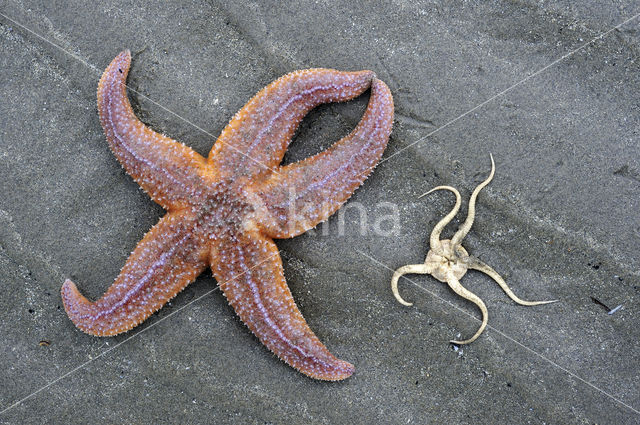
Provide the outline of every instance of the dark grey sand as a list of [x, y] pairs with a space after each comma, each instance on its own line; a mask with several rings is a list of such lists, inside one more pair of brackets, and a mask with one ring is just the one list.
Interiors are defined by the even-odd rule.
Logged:
[[[511, 423], [640, 424], [640, 203], [640, 9], [634, 1], [573, 1], [413, 2], [316, 2], [154, 2], [5, 1], [0, 4], [0, 380], [0, 423]], [[63, 311], [59, 291], [64, 278], [71, 277], [88, 297], [97, 298], [108, 288], [137, 242], [163, 213], [124, 172], [108, 148], [98, 120], [95, 95], [99, 75], [116, 54], [128, 47], [135, 56], [129, 80], [135, 111], [146, 124], [206, 154], [228, 120], [258, 90], [284, 73], [303, 68], [371, 69], [392, 88], [397, 116], [384, 160], [352, 198], [342, 218], [333, 216], [327, 226], [294, 239], [278, 241], [289, 286], [309, 325], [334, 354], [355, 364], [356, 374], [343, 383], [316, 382], [300, 374], [271, 355], [237, 318], [207, 272], [138, 329], [114, 338], [93, 338], [76, 329]], [[430, 277], [412, 276], [400, 282], [401, 293], [416, 305], [404, 308], [392, 296], [389, 283], [395, 267], [424, 261], [430, 229], [453, 206], [453, 196], [443, 192], [417, 199], [432, 186], [447, 184], [460, 188], [465, 202], [460, 216], [442, 234], [449, 238], [463, 217], [469, 193], [489, 172], [489, 152], [496, 158], [496, 178], [479, 196], [476, 221], [464, 247], [500, 272], [518, 295], [526, 299], [560, 299], [560, 303], [534, 307], [517, 306], [487, 276], [470, 271], [462, 283], [486, 301], [490, 327], [472, 346], [454, 347], [447, 341], [471, 336], [479, 325], [479, 310]], [[367, 94], [352, 103], [319, 107], [302, 124], [284, 161], [295, 162], [327, 147], [354, 128], [366, 105]]]

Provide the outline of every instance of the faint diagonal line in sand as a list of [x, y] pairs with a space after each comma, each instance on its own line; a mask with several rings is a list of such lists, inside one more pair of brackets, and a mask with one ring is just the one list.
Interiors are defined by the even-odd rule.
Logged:
[[[33, 392], [3, 409], [0, 413], [0, 415], [10, 410], [67, 377], [84, 368], [96, 360], [104, 356], [130, 340], [154, 327], [170, 317], [203, 298], [220, 289], [220, 283], [216, 287], [175, 310], [154, 322], [147, 327], [123, 340], [112, 347], [102, 352], [95, 357], [91, 358], [73, 369], [55, 379]], [[253, 266], [247, 270], [227, 280], [228, 282], [237, 278], [263, 264], [278, 254], [274, 253], [261, 262]]]
[[475, 111], [523, 84], [531, 79], [590, 45], [626, 24], [640, 16], [640, 12], [627, 19], [617, 25], [606, 31], [601, 33], [589, 41], [572, 50], [540, 69], [525, 77], [509, 87], [503, 90], [469, 110], [447, 122], [424, 136], [395, 152], [389, 156], [381, 160], [378, 164], [379, 165], [391, 159], [415, 145], [425, 140], [434, 134], [446, 128]]
[[[486, 328], [491, 329], [505, 338], [523, 348], [529, 352], [535, 355], [574, 378], [594, 389], [623, 406], [640, 415], [640, 411], [622, 401], [620, 399], [605, 391], [555, 362], [511, 337], [503, 332], [488, 324]], [[435, 298], [449, 305], [462, 312], [466, 315], [477, 321], [481, 321], [478, 318], [449, 301], [442, 298], [432, 291], [417, 283], [405, 275], [404, 278], [415, 286], [431, 295]], [[394, 270], [362, 251], [356, 250], [356, 251], [376, 264], [394, 273]]]

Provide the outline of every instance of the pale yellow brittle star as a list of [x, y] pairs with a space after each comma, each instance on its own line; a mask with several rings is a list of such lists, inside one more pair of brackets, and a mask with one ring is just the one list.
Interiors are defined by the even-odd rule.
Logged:
[[453, 208], [434, 228], [430, 236], [430, 249], [423, 264], [406, 265], [396, 270], [393, 275], [391, 285], [394, 296], [402, 304], [408, 306], [412, 305], [401, 297], [398, 290], [398, 279], [405, 274], [429, 274], [438, 280], [447, 284], [455, 293], [477, 305], [482, 312], [482, 324], [475, 334], [469, 339], [460, 341], [454, 340], [449, 342], [456, 344], [467, 344], [475, 341], [484, 330], [488, 322], [488, 311], [483, 301], [476, 295], [461, 285], [460, 280], [466, 273], [468, 269], [480, 271], [486, 274], [497, 282], [510, 298], [519, 304], [529, 306], [551, 303], [559, 300], [543, 301], [526, 301], [521, 299], [514, 294], [500, 275], [492, 268], [474, 256], [470, 256], [466, 250], [461, 246], [462, 239], [467, 235], [471, 228], [475, 217], [475, 202], [480, 191], [492, 181], [495, 171], [495, 165], [492, 155], [490, 155], [492, 166], [489, 177], [475, 188], [470, 198], [467, 218], [451, 239], [440, 240], [440, 233], [458, 212], [461, 204], [461, 197], [459, 192], [451, 186], [437, 186], [419, 197], [422, 197], [437, 190], [450, 190], [456, 197], [456, 202]]

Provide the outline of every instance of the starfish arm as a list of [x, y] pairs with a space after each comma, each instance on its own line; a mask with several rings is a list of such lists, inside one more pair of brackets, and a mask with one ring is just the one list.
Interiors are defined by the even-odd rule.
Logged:
[[169, 213], [148, 232], [133, 251], [115, 282], [99, 300], [91, 302], [80, 293], [74, 283], [67, 279], [60, 290], [66, 312], [76, 326], [88, 334], [99, 336], [110, 336], [124, 332], [138, 325], [161, 307], [197, 277], [206, 268], [208, 251], [203, 240], [193, 235], [182, 213]]
[[282, 264], [277, 247], [271, 239], [253, 231], [254, 232], [229, 236], [215, 244], [211, 254], [211, 269], [228, 301], [240, 318], [259, 339], [268, 348], [282, 360], [301, 372], [315, 379], [328, 380], [342, 380], [352, 375], [354, 368], [351, 364], [334, 357], [310, 329], [294, 301], [284, 277]]
[[473, 257], [469, 257], [468, 268], [479, 271], [487, 275], [497, 282], [507, 295], [514, 301], [519, 304], [527, 306], [532, 306], [556, 302], [559, 300], [539, 301], [526, 301], [521, 299], [514, 294], [500, 275], [491, 267], [477, 258]]
[[452, 343], [459, 345], [468, 344], [476, 340], [484, 330], [488, 322], [488, 311], [483, 301], [476, 295], [462, 286], [458, 279], [450, 272], [447, 276], [447, 282], [449, 287], [460, 296], [476, 304], [481, 311], [482, 315], [482, 324], [475, 334], [469, 339], [460, 341], [456, 340], [449, 341]]
[[451, 239], [451, 243], [454, 248], [462, 243], [461, 242], [471, 229], [475, 218], [475, 205], [478, 194], [484, 187], [490, 183], [493, 178], [495, 171], [495, 163], [492, 155], [490, 155], [492, 167], [490, 174], [487, 179], [478, 185], [474, 190], [470, 198], [467, 217], [465, 221]]
[[438, 186], [418, 197], [420, 198], [429, 194], [437, 190], [448, 190], [455, 194], [456, 202], [452, 210], [442, 219], [435, 225], [430, 236], [430, 249], [439, 255], [443, 255], [443, 248], [440, 239], [440, 235], [442, 231], [450, 222], [458, 212], [461, 204], [461, 196], [457, 189], [450, 186]]
[[257, 220], [259, 225], [265, 233], [274, 238], [289, 238], [305, 232], [325, 220], [341, 206], [364, 181], [379, 161], [387, 144], [393, 122], [393, 100], [389, 89], [381, 80], [373, 79], [371, 97], [366, 111], [358, 126], [348, 135], [323, 152], [293, 164], [282, 167], [263, 182], [250, 188], [257, 197], [254, 203], [260, 205]]
[[111, 149], [128, 174], [158, 203], [166, 209], [185, 205], [189, 199], [197, 194], [200, 183], [199, 175], [205, 167], [205, 159], [188, 147], [150, 129], [136, 118], [126, 94], [126, 80], [131, 61], [131, 55], [128, 50], [120, 53], [105, 70], [99, 83], [97, 96], [100, 121]]
[[208, 163], [213, 165], [223, 178], [249, 177], [261, 173], [269, 172], [280, 163], [299, 123], [310, 110], [323, 103], [347, 101], [360, 95], [369, 88], [374, 75], [372, 71], [344, 72], [328, 69], [308, 69], [287, 74], [267, 86], [255, 95], [234, 117], [222, 132], [210, 153]]
[[433, 267], [428, 264], [416, 264], [414, 265], [406, 265], [401, 267], [395, 271], [392, 277], [391, 285], [392, 291], [397, 301], [406, 306], [411, 306], [414, 304], [404, 300], [399, 293], [398, 286], [398, 282], [401, 276], [408, 274], [429, 274], [433, 271]]

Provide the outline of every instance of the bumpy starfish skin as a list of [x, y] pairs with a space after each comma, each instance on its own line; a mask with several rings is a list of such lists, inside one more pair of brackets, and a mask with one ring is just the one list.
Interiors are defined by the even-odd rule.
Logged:
[[[232, 307], [261, 342], [287, 363], [310, 377], [327, 380], [339, 380], [350, 376], [355, 369], [351, 364], [335, 358], [311, 331], [295, 303], [285, 281], [281, 259], [272, 238], [292, 237], [312, 228], [335, 212], [363, 182], [379, 160], [387, 144], [393, 120], [393, 100], [387, 86], [370, 71], [342, 72], [326, 69], [315, 69], [293, 72], [266, 86], [237, 113], [221, 134], [207, 160], [182, 144], [151, 130], [136, 118], [127, 97], [125, 83], [131, 60], [130, 51], [124, 51], [117, 56], [104, 72], [98, 87], [98, 107], [101, 121], [110, 147], [127, 172], [168, 212], [144, 237], [132, 253], [115, 282], [99, 300], [90, 303], [70, 280], [65, 281], [60, 293], [67, 313], [76, 326], [87, 333], [100, 336], [115, 335], [135, 327], [164, 305], [209, 266]], [[344, 101], [357, 97], [370, 88], [371, 94], [366, 112], [354, 131], [324, 152], [291, 165], [279, 166], [297, 125], [311, 109], [322, 103]]]

